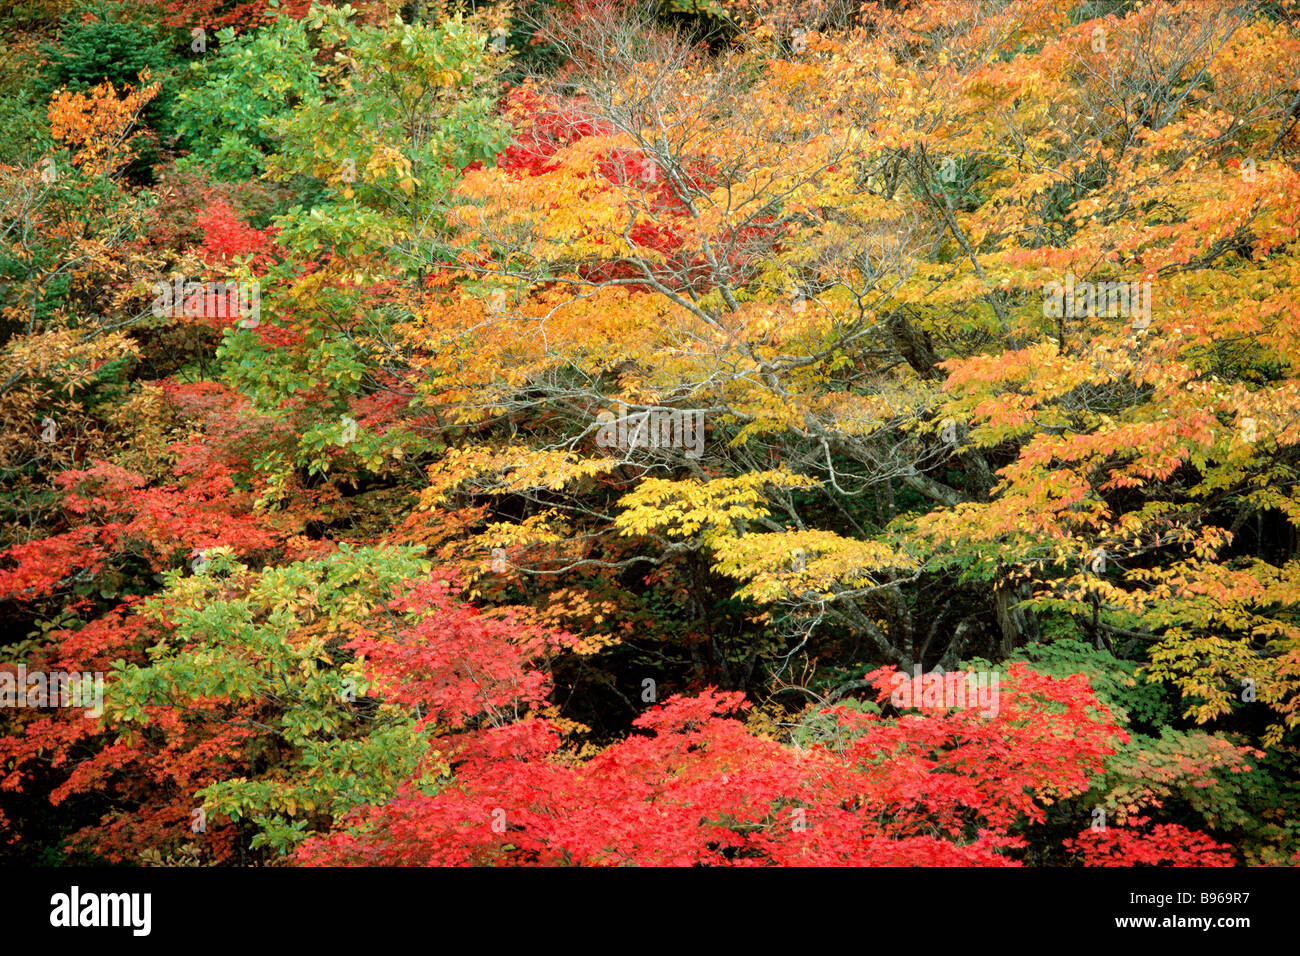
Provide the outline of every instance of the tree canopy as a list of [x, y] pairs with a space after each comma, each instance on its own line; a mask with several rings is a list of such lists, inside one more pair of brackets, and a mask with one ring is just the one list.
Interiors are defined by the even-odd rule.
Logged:
[[[500, 0], [293, 0], [31, 0], [0, 15], [0, 117], [19, 134], [0, 142], [0, 708], [0, 858], [155, 865], [1274, 865], [1300, 862], [1300, 11], [1290, 0]], [[98, 675], [102, 707], [59, 698], [59, 675]]]

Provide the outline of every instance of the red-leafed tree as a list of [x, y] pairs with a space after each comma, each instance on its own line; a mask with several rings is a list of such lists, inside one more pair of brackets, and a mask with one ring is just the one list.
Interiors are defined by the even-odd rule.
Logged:
[[[446, 746], [455, 774], [440, 794], [428, 795], [407, 786], [392, 803], [360, 812], [348, 831], [307, 843], [298, 859], [310, 864], [363, 864], [920, 865], [1014, 865], [1027, 828], [1044, 821], [1049, 804], [1083, 793], [1123, 734], [1091, 693], [1085, 678], [1052, 679], [1017, 664], [1002, 684], [997, 716], [932, 708], [891, 718], [842, 706], [825, 711], [826, 739], [801, 750], [750, 731], [737, 716], [746, 708], [742, 694], [711, 692], [692, 698], [675, 697], [634, 721], [641, 732], [584, 761], [563, 750], [558, 731], [541, 718], [466, 733]], [[448, 675], [426, 670], [407, 654], [386, 679], [441, 683]], [[1147, 862], [1166, 852], [1171, 834], [1161, 830], [1141, 845]], [[869, 675], [885, 702], [890, 672]], [[392, 667], [397, 658], [370, 658], [381, 671]], [[1089, 844], [1079, 846], [1086, 860], [1102, 858]], [[1218, 847], [1196, 834], [1198, 847]]]
[[1147, 827], [1149, 820], [1144, 817], [1133, 817], [1126, 826], [1091, 829], [1064, 843], [1066, 847], [1077, 854], [1085, 866], [1121, 866], [1158, 865], [1192, 867], [1215, 866], [1231, 866], [1234, 861], [1230, 847], [1217, 842], [1203, 833], [1192, 831], [1178, 824], [1155, 824]]

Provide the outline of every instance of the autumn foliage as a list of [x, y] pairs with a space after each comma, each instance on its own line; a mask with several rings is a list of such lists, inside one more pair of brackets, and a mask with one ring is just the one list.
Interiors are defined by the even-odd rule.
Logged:
[[[1293, 478], [1300, 461], [1300, 35], [1292, 2], [1034, 0], [417, 3], [238, 0], [80, 0], [15, 28], [0, 74], [13, 141], [0, 145], [0, 451], [0, 859], [148, 865], [1241, 866], [1300, 860], [1300, 503]], [[18, 700], [19, 675], [98, 674], [102, 701]]]

